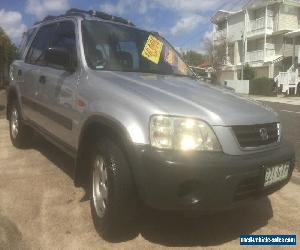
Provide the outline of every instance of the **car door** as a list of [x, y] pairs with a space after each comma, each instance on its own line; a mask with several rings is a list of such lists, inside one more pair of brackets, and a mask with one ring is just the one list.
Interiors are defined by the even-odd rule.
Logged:
[[[35, 35], [37, 29], [36, 27], [31, 29], [30, 29], [25, 33], [24, 34], [18, 50], [17, 56], [18, 60], [15, 60], [10, 67], [10, 69], [11, 79], [15, 81], [16, 85], [19, 89], [20, 97], [25, 96], [29, 97], [32, 96], [33, 98], [35, 91], [35, 84], [32, 83], [32, 81], [27, 81], [28, 79], [25, 80], [28, 71], [31, 70], [32, 65], [28, 65], [25, 61], [25, 57], [26, 55], [25, 53], [30, 45], [31, 42]], [[23, 106], [21, 110], [22, 110], [23, 118], [27, 119], [28, 112], [27, 107]]]
[[40, 27], [36, 34], [26, 55], [23, 63], [16, 69], [18, 77], [23, 79], [19, 84], [20, 91], [21, 95], [21, 102], [23, 106], [23, 112], [26, 118], [30, 120], [34, 123], [41, 126], [43, 123], [43, 116], [42, 111], [40, 108], [41, 105], [39, 97], [40, 85], [40, 70], [46, 66], [44, 58], [45, 52], [49, 46], [50, 39], [53, 37], [53, 34], [57, 28], [57, 24], [51, 24]]
[[[39, 77], [41, 81], [39, 93], [39, 102], [43, 104], [44, 114], [43, 126], [49, 132], [63, 142], [71, 146], [75, 146], [75, 138], [73, 135], [73, 122], [78, 120], [78, 113], [76, 110], [76, 100], [79, 77], [79, 70], [69, 71], [60, 65], [56, 65], [47, 61], [47, 67], [41, 68]], [[58, 27], [51, 41], [50, 47], [65, 49], [70, 52], [72, 63], [76, 69], [77, 61], [77, 53], [76, 40], [75, 23], [71, 20], [58, 22]]]

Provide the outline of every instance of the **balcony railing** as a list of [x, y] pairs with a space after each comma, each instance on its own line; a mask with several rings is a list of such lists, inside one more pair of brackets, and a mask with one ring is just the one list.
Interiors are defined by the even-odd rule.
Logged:
[[275, 49], [268, 49], [267, 47], [266, 52], [266, 59], [271, 58], [273, 58], [276, 54], [275, 53]]
[[259, 50], [255, 51], [247, 52], [246, 57], [246, 62], [256, 62], [263, 61], [264, 59], [264, 51], [262, 50]]
[[[254, 20], [250, 20], [250, 25], [248, 29], [248, 36], [260, 34], [263, 34], [265, 31], [265, 17], [262, 17]], [[273, 19], [272, 17], [268, 17], [267, 20], [267, 31], [272, 32], [273, 30]]]
[[[259, 50], [255, 51], [247, 52], [246, 57], [246, 62], [257, 62], [264, 61], [264, 50]], [[266, 49], [266, 60], [273, 58], [275, 55], [275, 50], [273, 49]]]

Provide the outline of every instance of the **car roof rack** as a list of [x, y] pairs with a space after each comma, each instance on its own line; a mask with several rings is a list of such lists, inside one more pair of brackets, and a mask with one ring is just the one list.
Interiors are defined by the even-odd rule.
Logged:
[[104, 12], [93, 10], [89, 10], [89, 11], [73, 8], [69, 9], [71, 10], [66, 11], [66, 13], [62, 15], [57, 16], [53, 16], [49, 15], [47, 16], [41, 21], [34, 23], [35, 25], [43, 22], [56, 19], [60, 17], [73, 16], [80, 16], [84, 18], [91, 16], [94, 17], [99, 18], [104, 20], [108, 20], [113, 22], [120, 23], [132, 26], [136, 26], [133, 23], [121, 17], [115, 16]]

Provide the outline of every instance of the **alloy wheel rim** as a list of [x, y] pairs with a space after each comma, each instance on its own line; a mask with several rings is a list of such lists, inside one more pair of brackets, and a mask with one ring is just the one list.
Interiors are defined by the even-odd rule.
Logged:
[[93, 170], [93, 198], [94, 206], [97, 214], [101, 219], [104, 215], [107, 207], [108, 191], [108, 184], [107, 171], [103, 157], [99, 155], [97, 155], [94, 163]]
[[19, 130], [19, 126], [18, 113], [16, 109], [17, 108], [14, 108], [11, 114], [11, 133], [13, 138], [15, 139], [17, 137]]

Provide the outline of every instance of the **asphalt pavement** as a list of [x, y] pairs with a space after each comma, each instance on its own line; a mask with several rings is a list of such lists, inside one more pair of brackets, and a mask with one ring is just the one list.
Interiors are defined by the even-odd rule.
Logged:
[[296, 153], [296, 167], [300, 172], [300, 105], [292, 105], [283, 103], [267, 102], [264, 101], [264, 103], [271, 107], [279, 114], [282, 125], [284, 139], [285, 139], [294, 145]]

